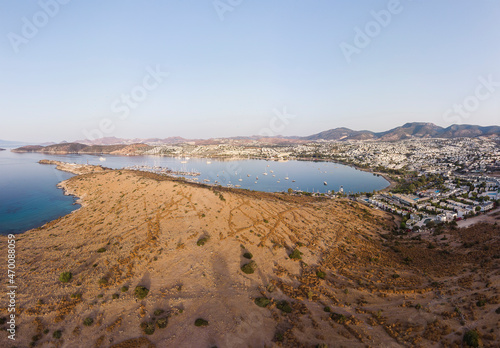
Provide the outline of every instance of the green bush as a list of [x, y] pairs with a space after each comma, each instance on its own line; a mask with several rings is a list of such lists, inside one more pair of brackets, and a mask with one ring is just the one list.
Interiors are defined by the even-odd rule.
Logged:
[[112, 295], [112, 299], [117, 299], [121, 296], [120, 295], [116, 293]]
[[326, 273], [322, 271], [318, 270], [316, 273], [317, 277], [321, 279], [325, 279], [326, 275]]
[[162, 309], [156, 309], [154, 312], [155, 317], [156, 316], [159, 316], [164, 313], [164, 310]]
[[247, 252], [243, 254], [243, 258], [244, 257], [248, 259], [252, 259], [253, 257], [253, 255], [249, 252]]
[[477, 300], [476, 306], [480, 307], [484, 307], [486, 304], [486, 300], [482, 299], [481, 298], [478, 302]]
[[156, 323], [157, 327], [161, 329], [166, 328], [168, 323], [168, 319], [166, 318], [161, 318], [159, 319], [158, 319]]
[[55, 330], [57, 331], [54, 331], [52, 336], [54, 337], [52, 338], [59, 339], [62, 337], [62, 331], [60, 330]]
[[300, 256], [304, 254], [301, 252], [296, 248], [297, 249], [294, 249], [290, 255], [289, 254], [290, 259], [297, 260], [299, 260], [303, 258]]
[[254, 301], [257, 306], [262, 307], [267, 307], [269, 305], [270, 301], [268, 298], [264, 297], [259, 297], [254, 300]]
[[208, 237], [202, 237], [204, 238], [200, 238], [197, 242], [197, 245], [200, 246], [206, 245], [204, 244], [208, 241]]
[[84, 319], [83, 324], [83, 325], [87, 326], [91, 326], [92, 325], [94, 321], [93, 318], [88, 317]]
[[200, 327], [208, 326], [208, 321], [204, 319], [200, 318], [199, 318], [195, 320], [195, 326]]
[[291, 313], [292, 311], [292, 309], [288, 302], [285, 300], [278, 302], [276, 306], [277, 308], [286, 313]]
[[341, 324], [345, 323], [347, 319], [343, 314], [333, 313], [331, 315], [331, 319], [340, 324]]
[[107, 251], [107, 249], [103, 247], [99, 248], [97, 251], [98, 253], [102, 253]]
[[393, 278], [395, 279], [400, 278], [400, 275], [398, 274], [393, 274], [392, 277]]
[[325, 311], [323, 312], [331, 312], [331, 308], [327, 306], [325, 306], [323, 310]]
[[150, 290], [142, 286], [136, 286], [135, 291], [135, 296], [139, 299], [143, 299], [148, 295], [149, 291]]
[[244, 265], [241, 268], [242, 271], [247, 274], [253, 274], [255, 270], [256, 266], [256, 263], [253, 261], [251, 261], [251, 262]]
[[152, 322], [144, 322], [140, 325], [143, 330], [145, 334], [150, 335], [151, 335], [154, 333], [155, 329], [155, 324]]
[[479, 345], [479, 333], [475, 330], [469, 330], [464, 334], [463, 341], [468, 345], [472, 347], [478, 347]]
[[77, 299], [81, 299], [82, 298], [82, 294], [80, 293], [73, 293], [71, 296], [71, 298]]
[[100, 286], [104, 286], [108, 285], [108, 279], [104, 277], [102, 278], [100, 278], [98, 283], [99, 283]]
[[120, 292], [127, 292], [129, 290], [128, 286], [122, 286], [120, 290], [122, 291]]
[[65, 283], [69, 282], [72, 278], [72, 273], [70, 272], [64, 272], [60, 274], [59, 279], [61, 282]]

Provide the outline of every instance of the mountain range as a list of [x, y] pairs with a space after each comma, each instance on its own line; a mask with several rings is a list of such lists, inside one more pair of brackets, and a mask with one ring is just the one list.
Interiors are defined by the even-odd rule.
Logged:
[[441, 127], [431, 123], [412, 122], [414, 123], [407, 123], [402, 126], [394, 128], [390, 130], [382, 132], [374, 132], [366, 130], [357, 131], [346, 128], [338, 128], [332, 129], [302, 138], [310, 141], [318, 140], [369, 140], [392, 141], [402, 140], [412, 138], [449, 138], [472, 137], [500, 135], [500, 126], [489, 126], [485, 127], [474, 125], [452, 125], [446, 128]]
[[457, 125], [455, 124], [445, 128], [432, 123], [412, 122], [389, 130], [381, 132], [375, 132], [367, 130], [353, 130], [348, 128], [342, 127], [332, 129], [308, 136], [275, 136], [271, 137], [259, 136], [243, 136], [224, 138], [202, 140], [198, 139], [187, 139], [180, 137], [171, 137], [163, 139], [158, 138], [136, 139], [125, 139], [113, 137], [102, 138], [94, 140], [78, 140], [74, 142], [89, 145], [135, 144], [139, 143], [148, 144], [176, 144], [190, 142], [198, 144], [208, 144], [217, 143], [230, 140], [242, 143], [256, 141], [270, 143], [296, 143], [306, 141], [319, 141], [323, 140], [328, 141], [362, 140], [395, 141], [413, 138], [454, 138], [488, 136], [500, 136], [500, 126]]
[[[203, 145], [218, 144], [226, 142], [237, 143], [242, 145], [256, 143], [279, 144], [302, 143], [308, 141], [335, 141], [358, 140], [387, 141], [395, 141], [414, 138], [449, 138], [477, 137], [484, 136], [489, 137], [496, 136], [500, 136], [500, 126], [457, 125], [455, 124], [445, 128], [436, 125], [432, 123], [416, 122], [411, 122], [389, 130], [381, 132], [375, 132], [367, 130], [353, 130], [348, 128], [342, 127], [332, 129], [308, 136], [281, 136], [279, 135], [271, 137], [254, 135], [255, 136], [239, 136], [224, 138], [196, 139], [188, 139], [180, 137], [156, 138], [137, 138], [129, 139], [113, 137], [105, 137], [92, 140], [87, 139], [79, 140], [69, 143], [65, 141], [58, 144], [54, 143], [45, 143], [40, 145], [50, 146], [55, 145], [73, 144], [73, 148], [75, 143], [90, 146], [123, 145], [141, 144], [156, 145], [171, 145], [185, 143], [191, 143], [199, 145]], [[25, 143], [18, 143], [14, 142], [0, 141], [0, 145], [4, 144], [11, 147], [15, 144], [19, 146], [28, 145]], [[36, 148], [25, 147], [32, 151], [36, 151]], [[90, 148], [86, 151], [93, 151], [98, 149]], [[80, 152], [81, 149], [70, 149]]]

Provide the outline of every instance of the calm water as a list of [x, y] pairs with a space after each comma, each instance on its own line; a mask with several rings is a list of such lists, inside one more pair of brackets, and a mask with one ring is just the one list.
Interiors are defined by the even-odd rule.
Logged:
[[381, 177], [346, 166], [334, 163], [295, 161], [282, 162], [255, 160], [224, 161], [212, 159], [188, 159], [186, 163], [180, 163], [187, 159], [153, 156], [133, 156], [129, 157], [113, 156], [70, 155], [51, 155], [31, 153], [19, 154], [0, 150], [0, 234], [17, 233], [40, 226], [46, 222], [67, 214], [77, 208], [72, 197], [64, 196], [62, 190], [56, 188], [56, 184], [71, 177], [71, 174], [56, 170], [55, 166], [39, 165], [38, 161], [43, 158], [68, 162], [98, 164], [112, 168], [122, 168], [127, 166], [142, 165], [167, 167], [172, 170], [193, 171], [200, 172], [199, 181], [209, 180], [212, 184], [216, 179], [223, 187], [228, 184], [237, 185], [247, 189], [272, 192], [285, 191], [289, 188], [313, 192], [326, 192], [330, 190], [338, 191], [342, 184], [344, 192], [369, 192], [387, 187], [389, 183]]

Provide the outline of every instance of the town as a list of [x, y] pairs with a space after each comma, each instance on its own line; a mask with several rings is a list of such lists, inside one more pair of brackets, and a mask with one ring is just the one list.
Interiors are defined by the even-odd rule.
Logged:
[[352, 166], [384, 176], [391, 184], [388, 188], [380, 192], [369, 192], [364, 194], [343, 192], [342, 188], [325, 194], [289, 190], [295, 194], [320, 195], [332, 197], [348, 196], [365, 204], [400, 215], [403, 219], [401, 226], [405, 229], [419, 229], [433, 224], [461, 220], [493, 209], [500, 199], [500, 157], [499, 138], [477, 137], [479, 138], [429, 139], [414, 138], [397, 141], [367, 141], [359, 140], [337, 141], [320, 141], [305, 143], [290, 143], [273, 144], [260, 141], [244, 142], [232, 139], [221, 139], [215, 144], [199, 144], [191, 143], [154, 146], [146, 150], [143, 154], [156, 155], [224, 158], [229, 160], [243, 158], [281, 161], [296, 160], [332, 161]]

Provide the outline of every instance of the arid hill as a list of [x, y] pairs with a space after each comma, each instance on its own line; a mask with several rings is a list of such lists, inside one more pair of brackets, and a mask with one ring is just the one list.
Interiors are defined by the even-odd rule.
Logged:
[[[495, 225], [477, 225], [465, 230], [447, 228], [410, 235], [401, 234], [394, 228], [399, 224], [391, 216], [347, 200], [318, 200], [311, 198], [203, 186], [149, 173], [123, 170], [83, 170], [81, 174], [61, 183], [67, 192], [81, 198], [82, 208], [66, 216], [16, 237], [18, 324], [17, 341], [8, 347], [220, 347], [462, 347], [465, 337], [477, 335], [482, 345], [492, 347], [498, 342], [499, 322], [499, 228]], [[1, 237], [0, 252], [7, 255], [6, 238]], [[7, 273], [5, 261], [0, 268], [3, 275]], [[7, 315], [6, 308], [1, 308], [0, 317]], [[1, 342], [7, 342], [5, 330]]]

